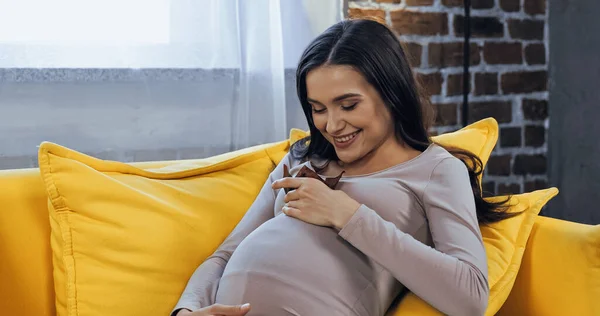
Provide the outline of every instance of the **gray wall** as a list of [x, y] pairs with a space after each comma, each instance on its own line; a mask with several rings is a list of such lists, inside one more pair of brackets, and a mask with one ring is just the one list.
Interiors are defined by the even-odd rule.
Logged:
[[550, 163], [549, 178], [551, 185], [558, 187], [561, 192], [549, 205], [544, 214], [554, 217], [580, 222], [596, 224], [600, 223], [600, 31], [600, 21], [598, 17], [600, 13], [600, 0], [550, 0], [549, 6], [550, 54], [550, 98], [549, 159]]
[[[23, 69], [16, 70], [0, 69], [0, 169], [35, 167], [37, 163], [37, 146], [43, 141], [50, 141], [101, 158], [128, 162], [139, 161], [201, 158], [230, 151], [232, 123], [231, 110], [234, 103], [232, 91], [235, 80], [233, 71], [208, 71], [196, 69], [136, 70], [121, 69], [105, 70], [88, 70], [67, 69], [63, 70]], [[303, 115], [295, 94], [294, 70], [288, 70], [286, 74], [286, 97], [288, 120], [288, 127], [306, 128]]]

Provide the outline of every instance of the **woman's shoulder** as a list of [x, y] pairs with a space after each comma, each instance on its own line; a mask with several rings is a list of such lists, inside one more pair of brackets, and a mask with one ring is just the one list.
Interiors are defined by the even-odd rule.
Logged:
[[453, 154], [447, 149], [441, 145], [434, 143], [430, 145], [428, 158], [432, 165], [436, 165], [442, 163], [452, 165], [462, 164], [462, 160]]
[[436, 143], [432, 143], [429, 148], [430, 158], [436, 161], [440, 161], [445, 159], [455, 157], [444, 147]]
[[404, 168], [399, 168], [394, 171], [399, 172], [404, 176], [406, 172], [411, 174], [410, 179], [418, 179], [418, 182], [423, 181], [428, 182], [434, 178], [453, 176], [457, 173], [464, 173], [468, 171], [464, 163], [445, 148], [439, 144], [432, 143], [422, 154], [412, 161]]
[[435, 143], [431, 143], [423, 152], [416, 157], [398, 166], [412, 167], [408, 169], [418, 170], [419, 173], [423, 174], [427, 174], [433, 171], [440, 164], [445, 164], [456, 165], [456, 163], [461, 163], [461, 160], [456, 157], [445, 148], [442, 146]]
[[468, 169], [463, 160], [454, 155], [448, 150], [442, 146], [437, 144], [432, 144], [433, 147], [431, 151], [430, 163], [431, 169], [431, 174], [430, 178], [435, 177], [452, 177], [458, 174], [464, 173], [468, 173]]

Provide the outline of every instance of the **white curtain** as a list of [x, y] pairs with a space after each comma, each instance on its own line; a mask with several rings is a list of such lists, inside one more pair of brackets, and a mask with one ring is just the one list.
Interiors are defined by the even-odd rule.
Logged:
[[[213, 40], [220, 43], [219, 47], [235, 47], [239, 55], [233, 56], [234, 66], [239, 72], [235, 82], [236, 98], [234, 103], [233, 138], [233, 148], [246, 147], [253, 144], [269, 142], [284, 139], [289, 131], [286, 103], [285, 74], [286, 69], [293, 70], [304, 48], [317, 34], [340, 19], [342, 10], [341, 6], [343, 2], [338, 0], [306, 0], [302, 1], [260, 0], [242, 0], [228, 1], [211, 0], [209, 5], [220, 13], [211, 15], [216, 18], [211, 29], [220, 31], [218, 36], [213, 36]], [[231, 12], [236, 12], [236, 29], [229, 29]], [[214, 58], [223, 53], [214, 49]]]
[[0, 133], [11, 139], [11, 143], [0, 144], [0, 156], [27, 156], [35, 153], [35, 146], [46, 139], [89, 153], [114, 151], [120, 160], [139, 160], [126, 155], [127, 151], [164, 149], [217, 148], [230, 150], [287, 138], [290, 127], [296, 127], [304, 121], [298, 108], [293, 80], [294, 69], [302, 51], [310, 41], [327, 27], [340, 20], [344, 1], [339, 0], [18, 0], [0, 0], [0, 91]]

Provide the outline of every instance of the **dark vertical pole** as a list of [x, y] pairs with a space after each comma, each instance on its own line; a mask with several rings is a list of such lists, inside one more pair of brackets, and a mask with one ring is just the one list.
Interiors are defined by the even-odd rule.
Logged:
[[464, 53], [463, 86], [463, 101], [461, 115], [462, 113], [462, 124], [464, 128], [468, 123], [468, 99], [470, 88], [470, 75], [469, 71], [470, 59], [470, 25], [470, 0], [464, 0], [464, 42]]

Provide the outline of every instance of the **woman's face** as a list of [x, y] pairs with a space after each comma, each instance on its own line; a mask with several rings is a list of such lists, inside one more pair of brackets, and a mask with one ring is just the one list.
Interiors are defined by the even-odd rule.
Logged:
[[376, 89], [365, 80], [361, 73], [348, 66], [331, 65], [318, 67], [307, 74], [306, 80], [308, 101], [312, 107], [312, 115], [315, 126], [334, 147], [338, 157], [343, 163], [350, 164], [356, 162], [375, 151], [385, 144], [396, 142], [391, 114], [385, 105]]

